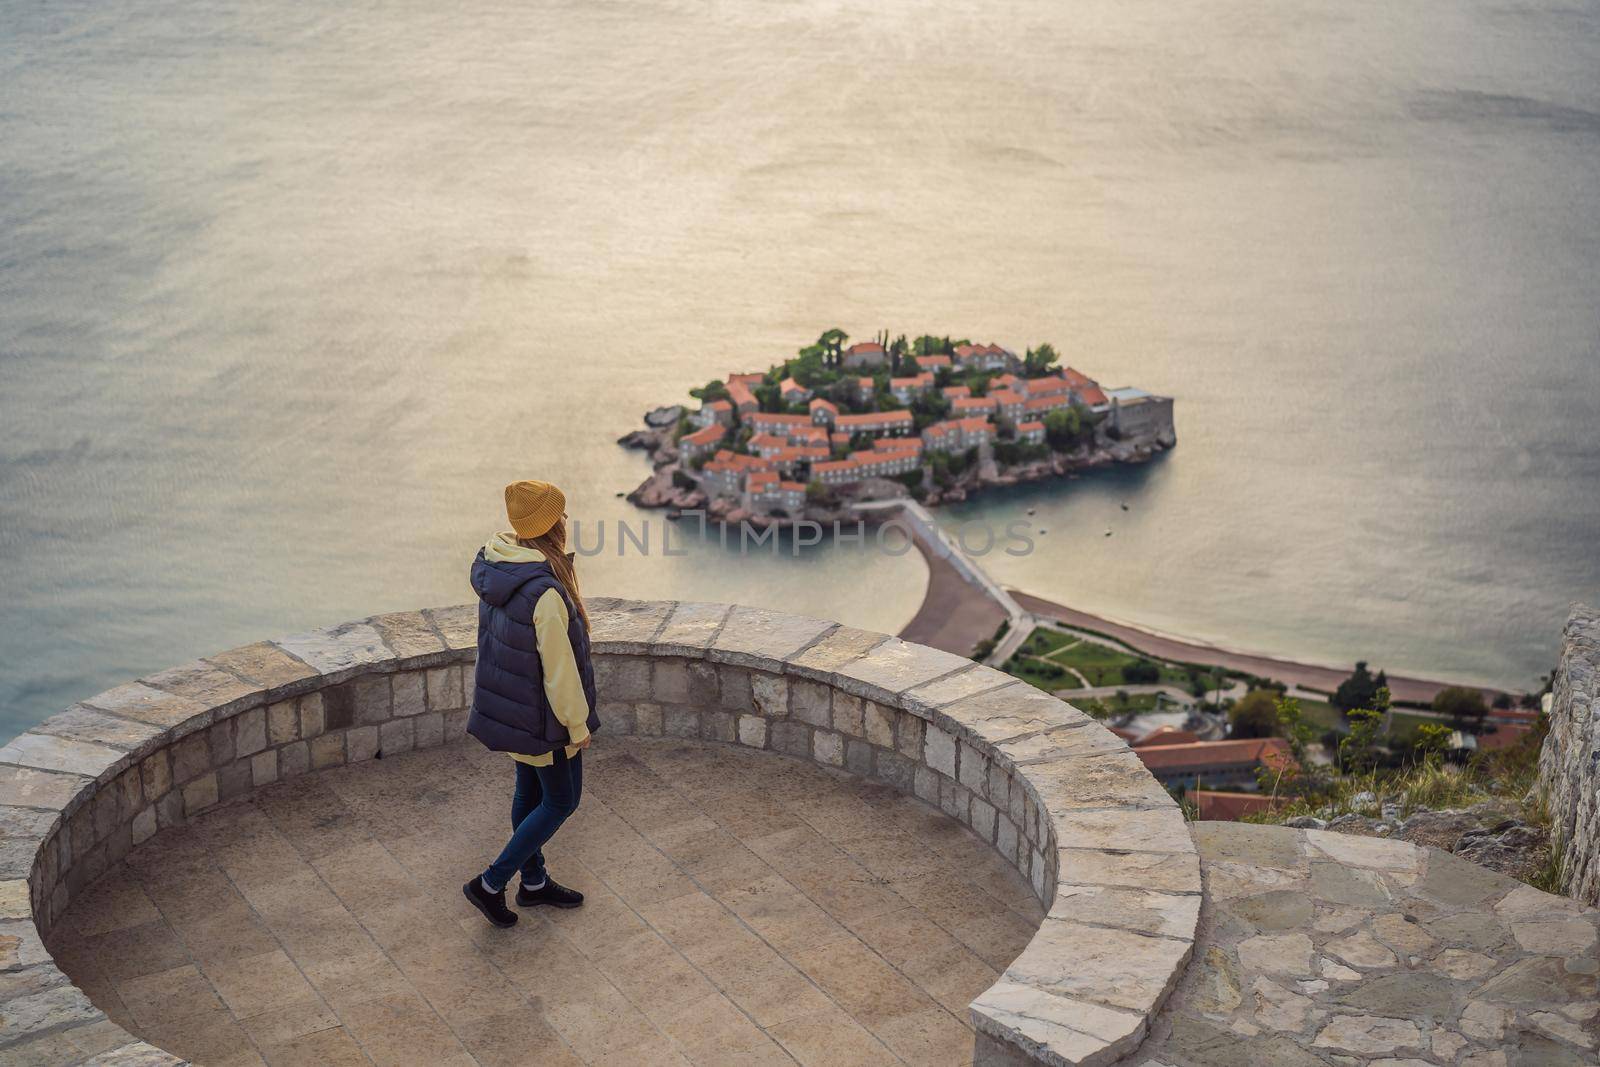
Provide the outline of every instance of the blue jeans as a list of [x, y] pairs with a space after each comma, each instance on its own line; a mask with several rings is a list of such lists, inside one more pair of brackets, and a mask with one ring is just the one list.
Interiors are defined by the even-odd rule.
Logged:
[[546, 877], [542, 848], [578, 806], [582, 790], [582, 765], [581, 752], [568, 759], [563, 748], [555, 751], [551, 765], [539, 768], [515, 761], [516, 781], [511, 811], [513, 834], [499, 857], [484, 873], [483, 879], [497, 890], [505, 888], [514, 872], [521, 870], [523, 884], [538, 886]]

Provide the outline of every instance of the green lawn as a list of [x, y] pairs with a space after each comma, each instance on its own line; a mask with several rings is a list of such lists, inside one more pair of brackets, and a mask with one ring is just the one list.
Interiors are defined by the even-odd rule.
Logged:
[[1079, 688], [1080, 684], [1074, 676], [1067, 672], [1055, 673], [1049, 669], [1054, 665], [1045, 660], [1030, 656], [1016, 655], [1004, 665], [1006, 672], [1037, 687], [1047, 691], [1066, 689]]

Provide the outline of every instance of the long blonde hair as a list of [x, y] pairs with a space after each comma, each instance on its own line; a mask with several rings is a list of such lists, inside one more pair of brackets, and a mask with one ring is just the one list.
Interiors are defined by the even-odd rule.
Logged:
[[581, 595], [573, 561], [566, 549], [566, 532], [564, 517], [557, 520], [547, 532], [535, 538], [518, 538], [518, 543], [523, 547], [536, 549], [544, 555], [553, 572], [564, 588], [582, 620], [586, 632], [589, 627], [589, 618]]

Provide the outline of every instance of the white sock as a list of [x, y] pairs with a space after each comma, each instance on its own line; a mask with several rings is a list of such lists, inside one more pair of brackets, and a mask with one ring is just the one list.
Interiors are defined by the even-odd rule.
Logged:
[[499, 891], [495, 889], [487, 883], [486, 879], [480, 876], [480, 884], [484, 890], [492, 895], [498, 893]]
[[535, 891], [543, 888], [547, 882], [547, 878], [542, 878], [537, 885], [529, 885], [525, 880], [522, 884], [522, 888], [526, 890]]

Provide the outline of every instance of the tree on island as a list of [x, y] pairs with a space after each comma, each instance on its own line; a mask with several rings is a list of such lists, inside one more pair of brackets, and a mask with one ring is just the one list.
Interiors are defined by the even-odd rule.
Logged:
[[1385, 672], [1380, 669], [1375, 676], [1370, 672], [1366, 661], [1358, 661], [1351, 676], [1338, 686], [1330, 700], [1333, 706], [1346, 713], [1353, 709], [1370, 707], [1375, 700], [1379, 690], [1388, 686]]
[[848, 340], [848, 335], [842, 330], [838, 328], [831, 328], [820, 335], [815, 346], [822, 350], [824, 364], [835, 368], [840, 367], [844, 342]]
[[1476, 734], [1481, 731], [1488, 711], [1481, 692], [1473, 688], [1451, 686], [1440, 690], [1433, 699], [1431, 707], [1434, 711], [1449, 718], [1452, 725], [1459, 730]]
[[891, 370], [897, 375], [901, 375], [902, 364], [908, 359], [910, 348], [906, 337], [903, 333], [887, 346]]
[[730, 394], [725, 383], [719, 379], [713, 379], [705, 385], [695, 388], [691, 388], [688, 392], [690, 396], [700, 400], [704, 403], [708, 403], [721, 399], [728, 399]]
[[1056, 451], [1062, 452], [1069, 451], [1077, 446], [1085, 435], [1086, 422], [1083, 411], [1075, 404], [1067, 408], [1056, 409], [1047, 413], [1043, 419], [1047, 442]]
[[1230, 738], [1262, 738], [1274, 736], [1282, 729], [1277, 706], [1277, 694], [1272, 691], [1257, 689], [1249, 692], [1230, 709]]
[[1057, 362], [1059, 357], [1052, 345], [1047, 342], [1041, 344], [1036, 348], [1027, 350], [1025, 356], [1023, 364], [1023, 377], [1028, 378], [1034, 378], [1046, 375]]

